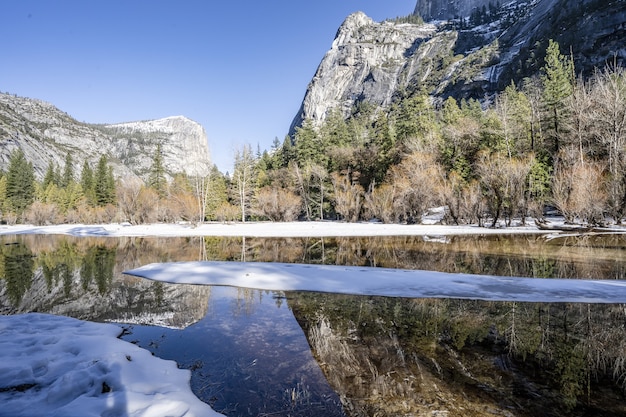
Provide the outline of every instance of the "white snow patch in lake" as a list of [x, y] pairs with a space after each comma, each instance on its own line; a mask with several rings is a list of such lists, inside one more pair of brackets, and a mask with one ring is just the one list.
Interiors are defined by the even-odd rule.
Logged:
[[309, 291], [363, 295], [368, 295], [417, 298], [452, 298], [503, 301], [548, 302], [617, 303], [626, 303], [626, 280], [546, 279], [446, 273], [431, 271], [349, 266], [246, 262], [195, 262], [156, 263], [123, 272], [127, 274], [164, 282], [242, 287], [264, 290], [289, 291]]
[[98, 416], [161, 417], [166, 416], [179, 417], [221, 416], [191, 393], [189, 382], [191, 374], [189, 370], [178, 369], [175, 362], [159, 359], [146, 350], [117, 338], [122, 330], [119, 326], [81, 321], [76, 319], [45, 314], [31, 313], [14, 316], [0, 316], [0, 416], [24, 417], [83, 417]]

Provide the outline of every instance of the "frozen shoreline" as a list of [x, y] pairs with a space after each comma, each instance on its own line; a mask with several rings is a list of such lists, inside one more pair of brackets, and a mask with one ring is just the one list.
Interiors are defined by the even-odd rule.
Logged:
[[355, 237], [378, 236], [437, 236], [499, 234], [547, 234], [547, 231], [538, 229], [535, 225], [517, 226], [505, 228], [491, 228], [472, 225], [455, 226], [432, 224], [409, 225], [374, 223], [351, 223], [331, 221], [315, 221], [313, 222], [257, 222], [235, 223], [207, 223], [197, 226], [185, 224], [153, 224], [141, 225], [119, 224], [92, 225], [74, 224], [43, 226], [24, 225], [0, 226], [0, 235], [23, 234], [53, 234], [79, 236], [100, 236], [121, 237], [125, 236], [144, 237], [150, 236], [161, 237], [184, 237], [203, 236], [244, 237]]

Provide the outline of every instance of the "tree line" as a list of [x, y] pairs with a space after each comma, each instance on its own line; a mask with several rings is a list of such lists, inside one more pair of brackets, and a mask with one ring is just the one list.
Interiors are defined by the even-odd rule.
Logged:
[[[456, 100], [452, 97], [437, 101], [418, 88], [401, 92], [401, 97], [387, 112], [362, 103], [354, 108], [347, 119], [339, 110], [332, 110], [320, 127], [308, 120], [280, 145], [276, 140], [273, 151], [264, 153], [257, 161], [256, 205], [251, 204], [251, 214], [288, 220], [298, 217], [309, 220], [331, 218], [353, 221], [376, 219], [385, 222], [419, 223], [430, 207], [445, 206], [445, 221], [452, 224], [471, 223], [494, 226], [502, 222], [510, 225], [514, 219], [541, 218], [546, 207], [552, 206], [562, 213], [567, 221], [598, 225], [608, 222], [621, 223], [626, 215], [626, 75], [621, 67], [609, 65], [588, 78], [577, 77], [572, 58], [561, 53], [558, 43], [550, 40], [540, 74], [517, 85], [512, 83], [498, 94], [481, 103], [475, 100]], [[280, 208], [284, 210], [292, 200], [296, 209], [274, 213], [267, 196], [283, 202]]]
[[546, 207], [555, 207], [568, 221], [600, 226], [608, 222], [621, 223], [626, 215], [626, 73], [616, 65], [597, 70], [591, 78], [577, 77], [572, 58], [562, 54], [558, 44], [550, 40], [540, 74], [517, 85], [512, 83], [497, 95], [483, 100], [434, 99], [417, 85], [398, 92], [398, 99], [385, 110], [361, 101], [347, 115], [338, 109], [331, 110], [319, 126], [307, 120], [282, 142], [277, 137], [270, 150], [254, 152], [249, 144], [235, 150], [233, 174], [223, 174], [207, 163], [203, 175], [165, 174], [161, 146], [157, 146], [148, 175], [143, 180], [114, 177], [105, 155], [94, 168], [86, 162], [77, 176], [69, 153], [62, 169], [51, 163], [42, 181], [35, 181], [32, 167], [19, 149], [12, 154], [8, 170], [0, 176], [0, 208], [3, 222], [56, 223], [93, 223], [119, 221], [135, 223], [269, 220], [280, 221], [336, 219], [350, 222], [375, 219], [388, 223], [420, 223], [430, 208], [445, 207], [444, 221], [450, 224], [474, 223], [493, 226], [534, 217], [541, 218]]

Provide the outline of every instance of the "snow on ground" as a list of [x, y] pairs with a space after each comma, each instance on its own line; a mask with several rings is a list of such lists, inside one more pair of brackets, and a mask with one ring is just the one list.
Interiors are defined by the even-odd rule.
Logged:
[[178, 369], [175, 362], [162, 360], [153, 356], [146, 350], [117, 338], [123, 329], [115, 325], [87, 322], [65, 317], [34, 313], [13, 316], [0, 316], [0, 416], [13, 417], [71, 417], [110, 416], [152, 417], [177, 416], [183, 417], [221, 416], [192, 394], [189, 384], [190, 371]]
[[445, 273], [429, 271], [346, 266], [242, 262], [177, 262], [149, 264], [123, 273], [164, 282], [245, 287], [266, 290], [293, 291], [309, 291], [416, 298], [454, 298], [502, 301], [612, 303], [626, 303], [626, 280], [545, 279]]
[[472, 225], [450, 226], [433, 224], [411, 225], [376, 223], [372, 222], [352, 223], [326, 221], [317, 221], [315, 222], [257, 222], [235, 223], [207, 223], [197, 226], [185, 224], [157, 224], [139, 225], [119, 224], [97, 225], [64, 225], [42, 226], [24, 225], [0, 226], [0, 235], [21, 234], [58, 234], [78, 236], [158, 236], [169, 237], [206, 236], [286, 237], [391, 236], [459, 235], [486, 234], [544, 233], [533, 225], [503, 228], [489, 228]]

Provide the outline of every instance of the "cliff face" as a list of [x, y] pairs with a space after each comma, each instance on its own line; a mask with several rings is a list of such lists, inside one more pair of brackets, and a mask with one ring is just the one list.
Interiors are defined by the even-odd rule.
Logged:
[[346, 116], [360, 102], [386, 107], [396, 100], [415, 91], [427, 91], [436, 101], [449, 97], [484, 100], [514, 81], [519, 84], [524, 78], [538, 74], [549, 38], [558, 41], [564, 54], [572, 51], [577, 73], [588, 75], [608, 62], [624, 66], [626, 62], [626, 11], [623, 1], [582, 0], [575, 2], [564, 0], [516, 0], [508, 2], [493, 0], [446, 1], [440, 0], [418, 0], [415, 10], [428, 22], [422, 25], [375, 22], [362, 13], [353, 14], [342, 24], [330, 49], [325, 55], [306, 91], [300, 110], [292, 122], [290, 134], [308, 118], [318, 125], [333, 108], [340, 108]]
[[124, 178], [145, 177], [150, 168], [157, 144], [161, 144], [164, 164], [168, 174], [183, 172], [193, 175], [204, 172], [210, 167], [210, 157], [206, 133], [200, 124], [181, 116], [157, 120], [110, 125], [94, 125], [79, 122], [50, 104], [39, 100], [4, 94], [0, 94], [0, 168], [6, 170], [11, 153], [18, 148], [22, 149], [27, 159], [32, 162], [37, 178], [42, 178], [50, 161], [63, 168], [66, 155], [70, 151], [77, 176], [85, 160], [94, 166], [103, 154], [107, 156], [116, 176]]
[[490, 2], [496, 4], [499, 0], [418, 0], [414, 12], [420, 16], [426, 21], [435, 20], [447, 20], [469, 16], [473, 10], [477, 8], [488, 7]]
[[390, 22], [376, 23], [360, 11], [348, 17], [339, 29], [331, 48], [324, 57], [308, 87], [302, 106], [291, 127], [291, 132], [306, 118], [312, 118], [316, 123], [324, 120], [329, 110], [338, 107], [347, 115], [355, 102], [364, 100], [373, 104], [385, 106], [389, 105], [396, 90], [403, 87], [419, 73], [421, 57], [431, 53], [428, 41], [436, 31], [436, 26], [430, 25], [394, 24]]

